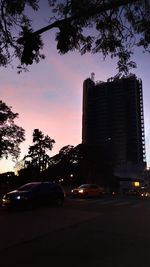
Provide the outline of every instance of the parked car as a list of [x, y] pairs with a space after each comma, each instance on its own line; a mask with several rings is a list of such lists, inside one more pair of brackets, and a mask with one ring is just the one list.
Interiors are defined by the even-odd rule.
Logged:
[[71, 193], [73, 197], [81, 196], [82, 197], [94, 197], [99, 196], [103, 194], [104, 194], [104, 192], [103, 188], [98, 185], [94, 184], [85, 184], [81, 185], [77, 188], [71, 190]]
[[130, 190], [126, 192], [126, 195], [133, 196], [147, 197], [150, 195], [148, 192], [141, 190]]
[[28, 183], [24, 185], [13, 191], [9, 192], [3, 196], [2, 201], [2, 207], [14, 207], [19, 208], [17, 207], [24, 208], [32, 208], [39, 205], [44, 205], [52, 203], [56, 204], [58, 206], [62, 206], [65, 198], [65, 193], [63, 189], [59, 184], [48, 182], [31, 182], [33, 183]]
[[131, 196], [140, 196], [141, 195], [139, 191], [137, 190], [128, 190], [126, 193], [126, 195]]
[[150, 196], [149, 192], [143, 191], [140, 192], [141, 197], [149, 197]]

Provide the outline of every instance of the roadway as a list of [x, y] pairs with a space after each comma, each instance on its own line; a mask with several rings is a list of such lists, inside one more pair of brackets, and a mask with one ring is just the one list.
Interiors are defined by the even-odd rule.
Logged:
[[98, 199], [71, 199], [67, 198], [63, 208], [52, 207], [43, 207], [30, 211], [12, 211], [8, 212], [0, 209], [0, 267], [11, 266], [19, 267], [36, 266], [77, 266], [95, 267], [96, 266], [108, 267], [145, 266], [149, 265], [150, 235], [150, 198], [143, 199], [135, 197], [105, 197]]

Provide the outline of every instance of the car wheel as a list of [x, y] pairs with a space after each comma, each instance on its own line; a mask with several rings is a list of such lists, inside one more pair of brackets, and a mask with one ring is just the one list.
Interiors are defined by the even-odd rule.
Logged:
[[83, 198], [88, 198], [88, 192], [86, 192], [83, 196]]
[[32, 210], [34, 205], [33, 204], [31, 201], [27, 201], [26, 206], [27, 211], [28, 210]]
[[61, 198], [57, 198], [56, 203], [56, 204], [58, 207], [62, 207], [63, 205], [63, 200]]

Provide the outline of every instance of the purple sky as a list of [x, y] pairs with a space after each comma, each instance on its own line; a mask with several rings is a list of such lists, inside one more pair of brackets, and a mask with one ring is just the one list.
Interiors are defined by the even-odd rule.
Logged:
[[[108, 58], [104, 61], [99, 54], [95, 55], [87, 54], [82, 56], [76, 52], [69, 52], [68, 54], [61, 56], [57, 53], [55, 39], [54, 31], [50, 31], [43, 35], [45, 44], [44, 51], [46, 59], [37, 64], [31, 65], [28, 72], [18, 75], [16, 69], [8, 68], [1, 68], [0, 79], [0, 94], [1, 98], [8, 106], [12, 106], [12, 112], [19, 112], [19, 118], [15, 120], [16, 124], [23, 127], [26, 132], [26, 141], [21, 144], [21, 151], [20, 160], [26, 154], [30, 145], [32, 145], [32, 134], [34, 129], [38, 128], [46, 135], [48, 135], [55, 140], [54, 148], [48, 155], [55, 155], [64, 145], [78, 145], [81, 141], [82, 119], [82, 86], [84, 79], [90, 77], [93, 71], [95, 74], [95, 80], [100, 80], [105, 81], [110, 77], [116, 74], [116, 62]], [[136, 60], [138, 67], [134, 72], [138, 78], [141, 78], [143, 83], [144, 105], [145, 129], [147, 162], [150, 167], [150, 109], [149, 105], [150, 91], [150, 77], [149, 73], [150, 67], [150, 54], [143, 54], [140, 50], [136, 50], [133, 60]], [[48, 16], [46, 16], [47, 9], [44, 4], [40, 16], [40, 20], [38, 14], [38, 22], [35, 14], [34, 17], [38, 29], [40, 25], [47, 26]], [[0, 172], [9, 171], [14, 171], [13, 167], [14, 163], [9, 159], [0, 161]]]

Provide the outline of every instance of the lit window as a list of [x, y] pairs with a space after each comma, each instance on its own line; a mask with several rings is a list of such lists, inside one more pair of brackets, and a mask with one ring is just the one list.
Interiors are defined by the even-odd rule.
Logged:
[[136, 181], [135, 183], [134, 181], [134, 186], [137, 187], [141, 186], [140, 185], [140, 183]]

